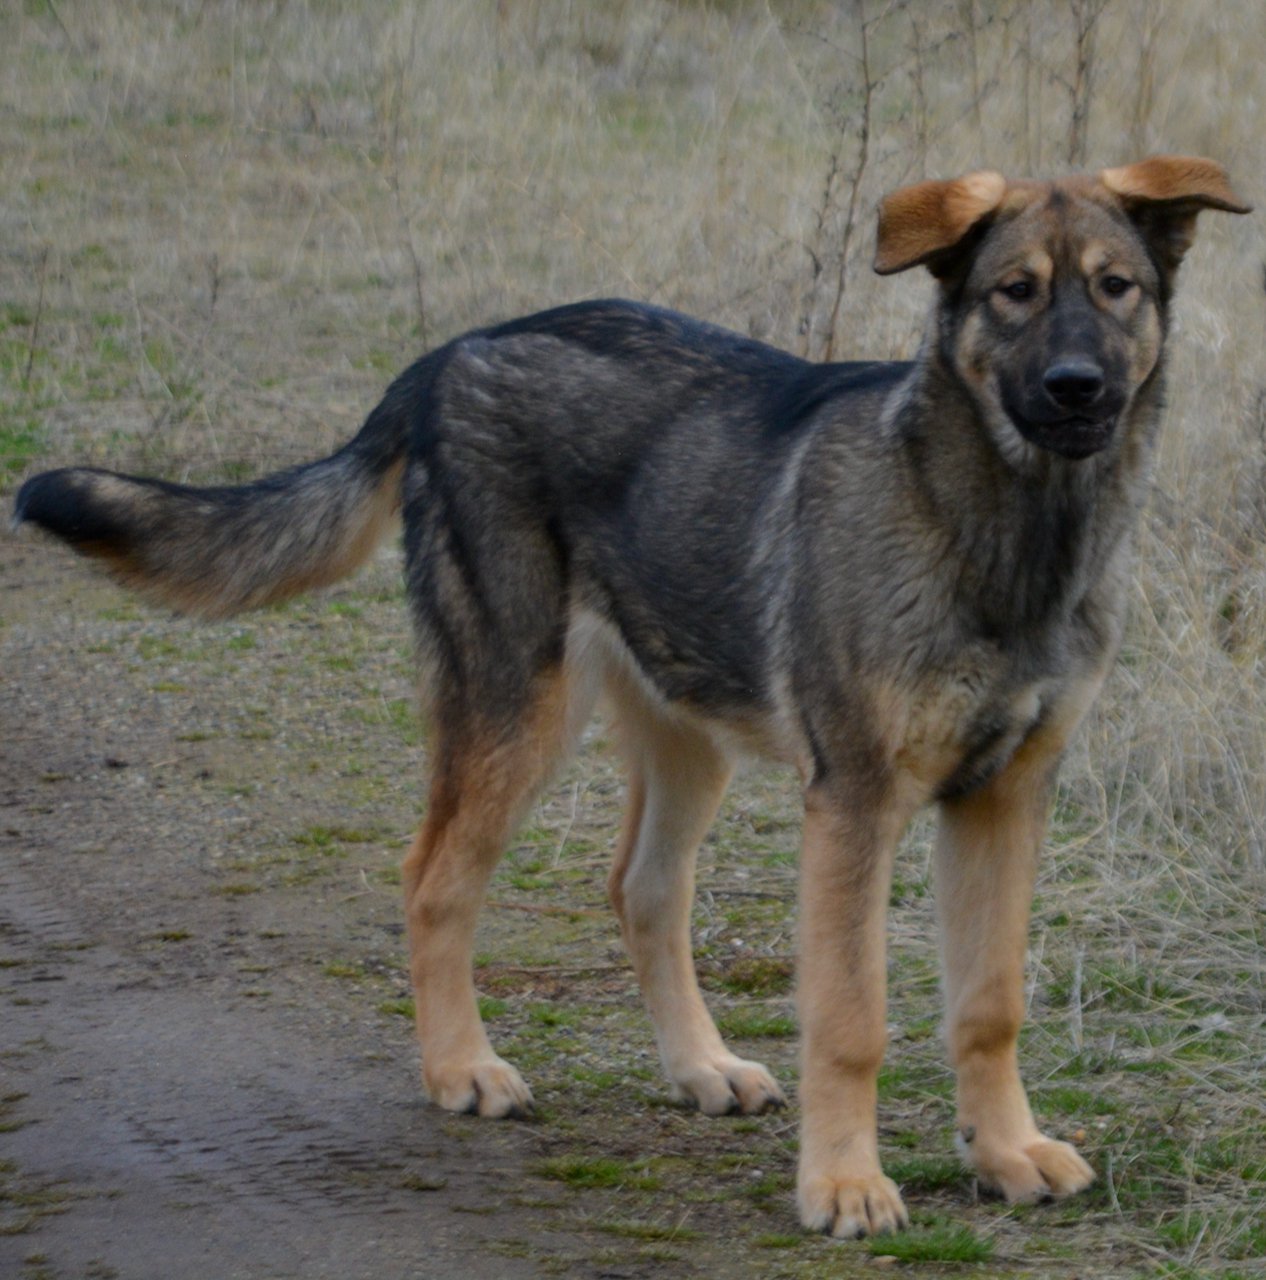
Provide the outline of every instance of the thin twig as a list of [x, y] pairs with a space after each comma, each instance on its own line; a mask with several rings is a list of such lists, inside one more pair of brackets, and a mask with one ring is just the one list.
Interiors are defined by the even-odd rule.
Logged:
[[839, 257], [835, 296], [827, 329], [824, 358], [829, 361], [834, 358], [839, 317], [847, 285], [850, 253], [857, 217], [859, 191], [866, 173], [870, 149], [871, 117], [875, 86], [871, 72], [867, 25], [862, 7], [862, 20], [859, 24], [861, 44], [860, 59], [863, 83], [862, 113], [859, 128], [859, 156], [853, 172]]
[[392, 116], [390, 147], [391, 165], [387, 176], [400, 228], [401, 239], [411, 263], [420, 342], [424, 347], [429, 345], [428, 328], [428, 310], [426, 305], [423, 270], [416, 249], [408, 216], [404, 207], [400, 177], [401, 117], [407, 71], [412, 71], [415, 61], [418, 13], [415, 8], [411, 25], [408, 56], [398, 64]]

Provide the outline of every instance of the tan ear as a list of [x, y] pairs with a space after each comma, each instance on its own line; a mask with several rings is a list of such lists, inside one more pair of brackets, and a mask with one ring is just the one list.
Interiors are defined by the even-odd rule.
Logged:
[[1252, 207], [1239, 199], [1230, 187], [1225, 171], [1217, 162], [1199, 157], [1161, 155], [1152, 157], [1131, 165], [1101, 171], [1099, 179], [1112, 193], [1126, 200], [1157, 201], [1189, 200], [1201, 206], [1242, 214], [1250, 213]]
[[1193, 241], [1197, 214], [1207, 208], [1241, 214], [1250, 213], [1252, 207], [1241, 200], [1230, 187], [1224, 168], [1212, 160], [1196, 157], [1161, 155], [1131, 165], [1100, 171], [1099, 180], [1106, 189], [1118, 198], [1166, 268], [1175, 270]]
[[1007, 189], [1006, 179], [995, 171], [978, 171], [950, 181], [928, 181], [899, 190], [885, 198], [880, 207], [878, 235], [874, 269], [878, 274], [893, 274], [926, 262], [959, 244], [977, 224], [1000, 206]]

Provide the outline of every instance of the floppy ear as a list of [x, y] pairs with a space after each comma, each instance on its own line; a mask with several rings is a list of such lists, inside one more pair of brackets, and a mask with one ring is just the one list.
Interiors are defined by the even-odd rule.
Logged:
[[1223, 168], [1214, 161], [1198, 157], [1154, 156], [1132, 165], [1100, 171], [1099, 179], [1103, 186], [1117, 198], [1167, 270], [1174, 272], [1193, 241], [1197, 216], [1202, 209], [1208, 208], [1242, 214], [1250, 213], [1252, 207], [1240, 200], [1231, 188]]
[[978, 171], [950, 181], [928, 181], [899, 190], [885, 198], [880, 206], [878, 236], [874, 268], [878, 274], [892, 274], [930, 261], [960, 243], [975, 226], [999, 207], [1007, 189], [1006, 179], [995, 171]]

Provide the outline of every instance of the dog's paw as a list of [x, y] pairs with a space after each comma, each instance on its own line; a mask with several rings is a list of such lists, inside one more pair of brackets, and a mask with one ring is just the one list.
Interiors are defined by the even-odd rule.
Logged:
[[424, 1064], [423, 1074], [425, 1087], [432, 1101], [446, 1110], [475, 1114], [489, 1118], [525, 1118], [532, 1114], [533, 1102], [531, 1092], [519, 1072], [511, 1065], [495, 1054], [471, 1062], [453, 1066]]
[[717, 1056], [671, 1073], [673, 1094], [676, 1099], [695, 1106], [706, 1115], [757, 1114], [783, 1107], [786, 1101], [783, 1092], [772, 1076], [761, 1064], [739, 1058], [731, 1053]]
[[1033, 1203], [1072, 1195], [1088, 1187], [1095, 1179], [1094, 1171], [1071, 1144], [1040, 1136], [1035, 1140], [1010, 1148], [990, 1147], [973, 1143], [966, 1147], [966, 1155], [985, 1189], [1001, 1195], [1010, 1203]]
[[856, 1239], [900, 1231], [909, 1225], [909, 1217], [896, 1184], [876, 1169], [872, 1174], [860, 1176], [801, 1175], [798, 1191], [798, 1204], [802, 1223], [808, 1230], [829, 1234], [842, 1239]]

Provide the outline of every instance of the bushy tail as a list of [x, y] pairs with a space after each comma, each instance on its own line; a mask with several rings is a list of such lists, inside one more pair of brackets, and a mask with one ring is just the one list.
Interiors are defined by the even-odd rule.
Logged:
[[207, 618], [224, 617], [339, 580], [359, 567], [393, 526], [398, 515], [410, 417], [409, 373], [395, 384], [355, 438], [332, 456], [236, 487], [192, 487], [85, 467], [46, 472], [27, 480], [17, 495], [13, 524], [31, 522], [60, 538], [77, 552], [98, 559], [116, 577], [145, 596], [186, 613]]

